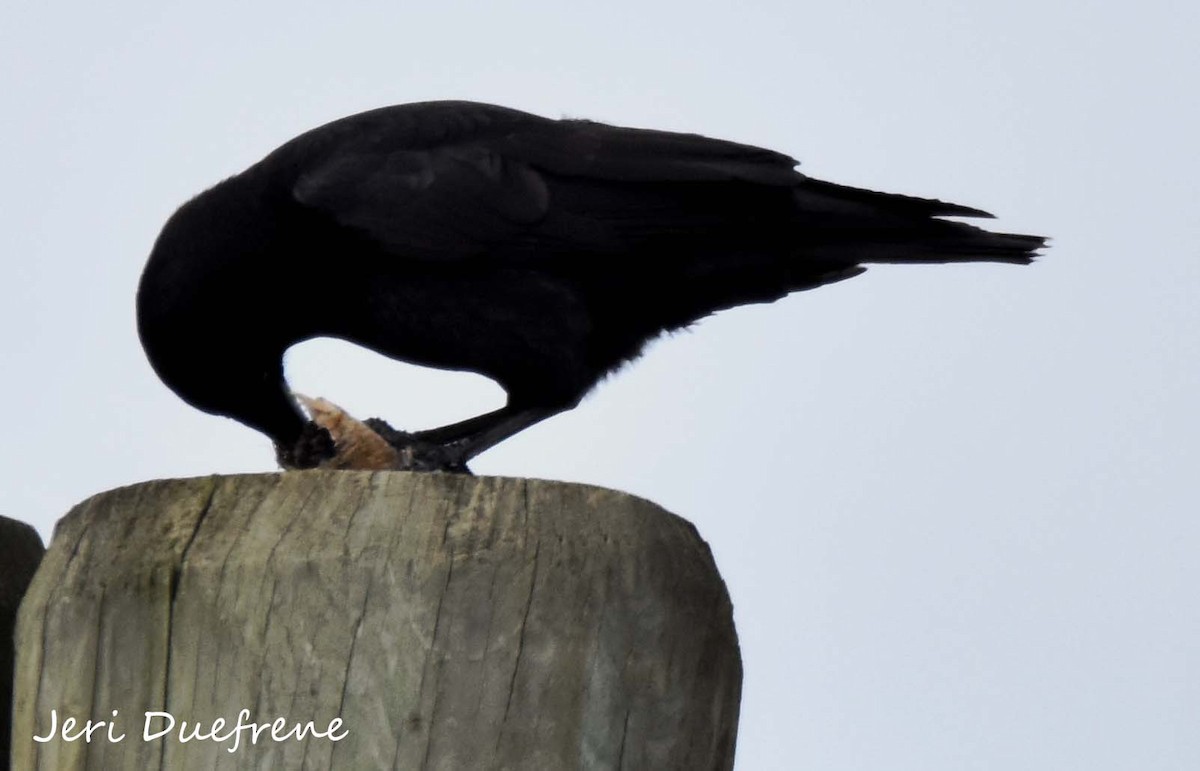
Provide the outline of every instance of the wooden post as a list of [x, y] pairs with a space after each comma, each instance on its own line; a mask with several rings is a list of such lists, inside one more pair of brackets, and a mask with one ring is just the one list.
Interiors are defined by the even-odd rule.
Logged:
[[14, 664], [14, 629], [19, 605], [44, 553], [42, 542], [35, 529], [26, 523], [0, 516], [0, 769], [6, 768], [10, 755], [10, 735]]
[[[87, 500], [63, 519], [21, 608], [18, 633], [13, 767], [24, 769], [264, 768], [413, 769], [728, 769], [733, 765], [742, 669], [728, 597], [707, 547], [690, 524], [648, 502], [619, 492], [566, 483], [435, 474], [337, 471], [167, 480], [114, 490]], [[63, 738], [66, 719], [75, 718], [69, 738], [93, 721], [91, 742]]]

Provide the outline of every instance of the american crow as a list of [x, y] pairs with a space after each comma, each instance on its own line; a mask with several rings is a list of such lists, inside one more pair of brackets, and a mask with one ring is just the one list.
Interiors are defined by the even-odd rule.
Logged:
[[407, 436], [375, 424], [381, 435], [416, 448], [417, 466], [463, 470], [467, 460], [528, 426], [572, 407], [605, 375], [638, 356], [646, 341], [724, 308], [767, 301], [858, 275], [864, 263], [1030, 262], [1044, 238], [986, 231], [941, 217], [988, 217], [983, 211], [939, 201], [868, 191], [811, 179], [795, 171], [796, 161], [778, 152], [695, 135], [618, 127], [585, 120], [551, 120], [515, 110], [467, 102], [429, 102], [381, 108], [341, 119], [297, 136], [248, 169], [188, 201], [169, 219], [155, 244], [138, 287], [138, 334], [160, 379], [188, 403], [204, 411], [233, 418], [271, 437], [284, 467], [317, 466], [335, 452], [330, 436], [303, 417], [285, 384], [282, 360], [287, 347], [318, 335], [344, 339], [395, 359], [431, 367], [478, 372], [498, 382], [508, 394], [506, 407], [459, 423]]

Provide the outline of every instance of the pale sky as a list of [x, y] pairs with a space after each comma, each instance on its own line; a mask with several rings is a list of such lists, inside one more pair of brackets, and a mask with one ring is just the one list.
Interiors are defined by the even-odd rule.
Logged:
[[[1198, 5], [1184, 2], [741, 2], [472, 3], [150, 2], [72, 3], [7, 0], [0, 11], [0, 218], [7, 437], [0, 445], [0, 514], [34, 523], [44, 535], [75, 502], [105, 489], [152, 478], [272, 470], [267, 440], [238, 424], [191, 410], [154, 377], [136, 341], [133, 299], [138, 275], [159, 227], [179, 203], [300, 132], [331, 119], [388, 103], [463, 97], [542, 113], [691, 131], [766, 146], [801, 158], [806, 173], [843, 183], [950, 200], [997, 213], [996, 228], [1054, 237], [1048, 255], [1034, 266], [874, 267], [864, 277], [767, 305], [730, 311], [652, 346], [644, 360], [605, 383], [579, 407], [481, 456], [476, 472], [590, 482], [642, 495], [693, 521], [710, 544], [733, 597], [746, 672], [737, 768], [1195, 771], [1200, 765], [1200, 406], [1200, 152]], [[292, 352], [288, 371], [297, 388], [410, 428], [428, 427], [498, 406], [502, 392], [483, 378], [414, 369], [335, 342], [313, 341]]]

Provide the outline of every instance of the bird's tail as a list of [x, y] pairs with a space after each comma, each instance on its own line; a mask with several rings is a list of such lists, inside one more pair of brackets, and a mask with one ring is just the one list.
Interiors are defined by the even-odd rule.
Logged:
[[794, 188], [809, 254], [836, 265], [863, 263], [939, 263], [981, 261], [1030, 264], [1047, 240], [1037, 236], [990, 232], [968, 224], [942, 219], [946, 217], [991, 218], [987, 212], [942, 201], [871, 191], [810, 179]]

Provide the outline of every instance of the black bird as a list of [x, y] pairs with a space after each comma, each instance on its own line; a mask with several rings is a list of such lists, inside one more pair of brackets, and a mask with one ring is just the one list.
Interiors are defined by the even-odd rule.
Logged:
[[157, 375], [185, 401], [206, 412], [231, 417], [271, 437], [284, 467], [315, 466], [334, 452], [328, 434], [306, 421], [285, 385], [282, 360], [287, 347], [318, 335], [344, 339], [395, 359], [431, 367], [478, 372], [498, 382], [509, 395], [504, 408], [456, 424], [408, 435], [380, 433], [414, 446], [429, 466], [452, 469], [537, 421], [573, 407], [603, 376], [638, 356], [646, 341], [724, 308], [767, 301], [858, 275], [864, 263], [940, 263], [982, 261], [1028, 264], [1044, 238], [994, 233], [942, 217], [989, 217], [984, 211], [939, 201], [856, 189], [805, 177], [791, 157], [768, 150], [695, 135], [618, 127], [585, 120], [551, 120], [511, 109], [467, 102], [429, 102], [380, 108], [332, 122], [290, 140], [261, 161], [182, 205], [161, 231], [142, 276], [137, 299], [139, 336]]

